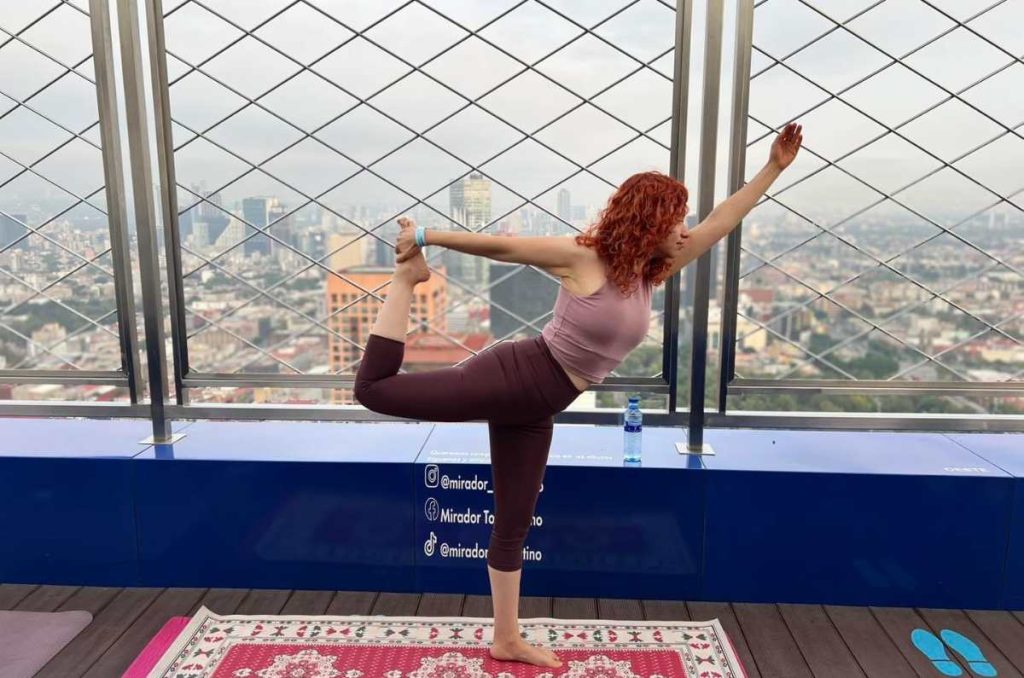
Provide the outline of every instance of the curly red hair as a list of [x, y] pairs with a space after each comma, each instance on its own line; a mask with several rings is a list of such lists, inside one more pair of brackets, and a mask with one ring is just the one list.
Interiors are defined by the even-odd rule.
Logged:
[[[623, 294], [631, 294], [638, 280], [654, 285], [661, 284], [672, 263], [664, 257], [653, 258], [655, 251], [674, 226], [687, 213], [688, 191], [683, 183], [658, 171], [648, 171], [632, 175], [622, 183], [602, 210], [596, 223], [574, 238], [576, 243], [594, 248], [608, 266], [608, 277], [617, 284]], [[640, 274], [635, 270], [638, 258], [646, 262]]]

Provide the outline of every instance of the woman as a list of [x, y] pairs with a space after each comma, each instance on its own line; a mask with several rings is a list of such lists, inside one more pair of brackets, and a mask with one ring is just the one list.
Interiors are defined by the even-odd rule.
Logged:
[[[395, 272], [384, 304], [371, 331], [355, 382], [355, 398], [372, 412], [428, 421], [487, 420], [494, 489], [495, 517], [487, 557], [495, 620], [491, 651], [493, 658], [558, 668], [562, 664], [552, 651], [525, 643], [520, 634], [517, 617], [523, 550], [544, 473], [553, 431], [553, 415], [563, 410], [593, 383], [598, 383], [643, 339], [649, 323], [651, 291], [734, 229], [781, 172], [794, 160], [802, 141], [802, 126], [790, 122], [773, 142], [768, 163], [751, 181], [716, 208], [690, 232], [685, 226], [688, 192], [681, 182], [654, 171], [630, 176], [611, 197], [597, 222], [586, 233], [572, 237], [497, 237], [479, 233], [417, 229], [409, 219], [401, 218]], [[498, 260], [534, 265], [562, 278], [552, 318], [539, 335], [518, 341], [502, 342], [456, 366], [425, 372], [400, 374], [413, 288], [431, 275], [418, 243], [438, 245]]]

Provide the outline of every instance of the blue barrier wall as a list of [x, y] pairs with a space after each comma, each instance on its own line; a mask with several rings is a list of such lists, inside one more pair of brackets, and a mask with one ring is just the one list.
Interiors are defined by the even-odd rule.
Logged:
[[996, 608], [1001, 604], [1001, 588], [1009, 527], [1012, 480], [1008, 474], [940, 434], [713, 430], [706, 437], [718, 454], [706, 458], [708, 485], [704, 596], [710, 599], [758, 602], [812, 602], [912, 606]]
[[[596, 591], [615, 591], [616, 597], [691, 600], [698, 594], [703, 515], [704, 478], [699, 458], [676, 454], [673, 442], [679, 438], [678, 429], [650, 428], [644, 431], [641, 464], [624, 468], [622, 449], [624, 435], [617, 428], [559, 424], [554, 431], [547, 467], [524, 550], [524, 587], [533, 595], [587, 596]], [[418, 590], [488, 594], [490, 589], [485, 563], [494, 510], [487, 425], [482, 423], [437, 424], [416, 462], [416, 566]]]
[[1014, 494], [1012, 502], [1012, 513], [1008, 551], [1005, 563], [1004, 586], [1003, 600], [1005, 607], [1012, 609], [1024, 609], [1024, 437], [1004, 434], [966, 434], [948, 436], [975, 454], [1002, 469], [1014, 477]]
[[148, 586], [187, 586], [414, 591], [414, 571], [410, 540], [413, 530], [411, 503], [413, 463], [433, 425], [408, 423], [305, 423], [196, 422], [179, 443], [152, 447], [135, 457], [135, 498], [139, 535], [140, 584]]
[[[583, 425], [557, 425], [524, 557], [523, 595], [542, 595], [991, 608], [1024, 608], [1024, 492], [1016, 491], [1024, 464], [1020, 436], [716, 430], [706, 433], [716, 454], [702, 457], [677, 454], [684, 430], [646, 427], [640, 464], [623, 463], [621, 429]], [[179, 422], [185, 438], [172, 445], [140, 445], [151, 432], [147, 422], [26, 419], [0, 419], [0, 502], [6, 531], [0, 550], [0, 582], [137, 586], [206, 586], [489, 593], [485, 561], [494, 503], [485, 423]]]
[[136, 530], [132, 511], [132, 458], [146, 447], [137, 442], [152, 434], [152, 425], [144, 421], [0, 419], [0, 523], [3, 533], [0, 543], [0, 582], [123, 586], [138, 579]]

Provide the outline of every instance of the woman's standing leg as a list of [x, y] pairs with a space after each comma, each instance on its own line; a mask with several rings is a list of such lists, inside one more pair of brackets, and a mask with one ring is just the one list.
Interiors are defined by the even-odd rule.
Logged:
[[556, 654], [546, 648], [530, 645], [521, 637], [518, 622], [518, 612], [524, 543], [531, 526], [537, 501], [544, 476], [553, 432], [553, 417], [549, 416], [535, 422], [499, 424], [492, 420], [488, 422], [495, 508], [495, 520], [490, 539], [487, 557], [495, 620], [492, 656], [498, 659], [523, 661], [542, 666], [560, 667], [561, 663]]

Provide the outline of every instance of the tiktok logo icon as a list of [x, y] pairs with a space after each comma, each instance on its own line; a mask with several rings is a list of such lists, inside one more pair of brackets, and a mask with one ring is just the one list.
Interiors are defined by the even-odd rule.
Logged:
[[429, 557], [433, 555], [435, 550], [435, 546], [438, 540], [436, 535], [432, 530], [428, 539], [424, 545], [424, 551], [425, 555]]

